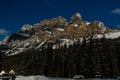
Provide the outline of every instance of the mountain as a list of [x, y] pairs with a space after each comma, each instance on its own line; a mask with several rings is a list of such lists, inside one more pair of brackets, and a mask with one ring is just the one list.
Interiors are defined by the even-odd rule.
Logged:
[[[9, 49], [7, 50], [3, 50], [4, 53], [10, 56], [10, 55], [14, 55], [19, 53], [27, 49], [33, 48], [36, 49], [41, 48], [43, 45], [44, 44], [48, 42], [52, 42], [55, 43], [55, 42], [59, 40], [61, 42], [61, 46], [62, 45], [66, 43], [68, 45], [73, 43], [73, 40], [85, 37], [88, 37], [92, 35], [97, 35], [99, 37], [103, 35], [111, 34], [116, 32], [118, 35], [119, 30], [113, 30], [105, 26], [105, 24], [103, 22], [95, 21], [90, 22], [83, 20], [81, 15], [80, 13], [76, 13], [72, 15], [70, 22], [66, 22], [68, 21], [64, 18], [60, 16], [59, 17], [47, 20], [46, 19], [41, 21], [40, 22], [33, 25], [34, 26], [27, 24], [22, 26], [19, 32], [14, 33], [2, 42], [1, 41], [2, 46], [3, 44], [7, 47], [9, 47]], [[53, 47], [54, 48], [55, 45], [54, 43]], [[40, 45], [35, 45], [38, 44]]]
[[[76, 13], [72, 15], [70, 22], [69, 22], [64, 18], [60, 16], [56, 18], [50, 19], [45, 19], [36, 24], [32, 25], [27, 24], [22, 26], [19, 31], [14, 33], [8, 37], [7, 37], [1, 42], [0, 43], [0, 51], [2, 56], [5, 61], [2, 64], [3, 69], [7, 69], [14, 68], [17, 72], [17, 74], [22, 74], [27, 75], [34, 74], [44, 74], [48, 76], [62, 76], [64, 72], [68, 73], [68, 64], [71, 63], [69, 64], [73, 63], [68, 61], [72, 61], [70, 59], [71, 56], [71, 59], [77, 61], [76, 59], [80, 58], [84, 61], [84, 59], [91, 59], [91, 55], [95, 52], [94, 50], [98, 51], [99, 45], [100, 47], [101, 45], [100, 51], [102, 50], [104, 54], [104, 47], [105, 46], [109, 44], [110, 41], [115, 44], [108, 45], [111, 48], [110, 46], [115, 46], [113, 45], [117, 44], [110, 39], [115, 39], [116, 42], [118, 37], [120, 37], [120, 30], [118, 29], [112, 29], [108, 27], [106, 27], [104, 23], [99, 21], [94, 20], [96, 21], [89, 22], [83, 19], [80, 13]], [[51, 70], [49, 71], [53, 70], [51, 68], [54, 68], [56, 69], [56, 71], [60, 69], [60, 74], [56, 73], [58, 72], [52, 73], [55, 71], [50, 72], [47, 71]], [[70, 75], [64, 75], [64, 77], [69, 77], [73, 76], [73, 72], [70, 72]], [[77, 73], [89, 75], [83, 71], [79, 72]], [[82, 64], [76, 65], [80, 67], [85, 63], [81, 61], [81, 63]], [[94, 55], [95, 57], [93, 58], [95, 62], [96, 60], [96, 54], [94, 54]], [[88, 74], [91, 75], [86, 77], [95, 77], [95, 76]], [[63, 72], [60, 67], [60, 66], [62, 66], [62, 69], [66, 71]], [[29, 70], [30, 67], [33, 67], [34, 69]], [[95, 43], [92, 42], [91, 38], [96, 40], [93, 40]], [[38, 68], [42, 71], [37, 72]], [[104, 41], [106, 42], [105, 45], [103, 46]], [[51, 66], [53, 67], [49, 68], [48, 70], [48, 66]], [[94, 46], [93, 49], [89, 48], [93, 46]], [[95, 44], [97, 47], [91, 44]], [[104, 61], [104, 57], [100, 57], [103, 59]], [[87, 63], [90, 61], [85, 61]], [[35, 68], [36, 65], [40, 67], [36, 67]], [[85, 54], [84, 56], [81, 54]], [[64, 62], [60, 62], [60, 60], [62, 61]], [[58, 63], [56, 62], [54, 61], [58, 61]], [[9, 68], [6, 66], [10, 66]], [[57, 64], [60, 63], [61, 65]], [[106, 75], [102, 75], [105, 76], [106, 78]], [[88, 52], [86, 51], [89, 50]], [[78, 55], [79, 57], [76, 56]], [[73, 65], [72, 68], [73, 70]], [[84, 68], [87, 69], [89, 68]]]

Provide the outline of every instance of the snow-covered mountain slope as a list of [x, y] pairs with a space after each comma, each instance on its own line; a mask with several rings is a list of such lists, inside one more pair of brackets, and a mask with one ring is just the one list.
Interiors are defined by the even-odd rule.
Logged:
[[[65, 43], [68, 48], [70, 45], [74, 45], [72, 44], [78, 42], [76, 41], [82, 42], [83, 39], [81, 38], [77, 38], [73, 39], [60, 39], [56, 41], [58, 42], [54, 41], [49, 42], [51, 41], [46, 42], [48, 41], [46, 40], [42, 42], [36, 42], [32, 44], [28, 43], [24, 43], [24, 46], [13, 45], [15, 46], [11, 48], [4, 51], [6, 55], [7, 54], [9, 56], [15, 55], [30, 49], [33, 49], [38, 50], [42, 48], [43, 47], [49, 47], [47, 46], [48, 42], [50, 43], [54, 43], [52, 47], [54, 49], [58, 49], [61, 45], [61, 47], [65, 45]], [[101, 38], [106, 37], [104, 38], [109, 38], [113, 39], [118, 38], [120, 37], [120, 31], [118, 32], [110, 33], [102, 34], [98, 34], [94, 36], [95, 40], [97, 38]]]
[[77, 41], [82, 42], [82, 38], [88, 38], [92, 35], [94, 35], [94, 38], [101, 38], [103, 37], [108, 38], [112, 38], [112, 39], [120, 37], [120, 30], [114, 30], [107, 27], [106, 27], [104, 23], [99, 21], [91, 21], [93, 22], [84, 21], [79, 13], [74, 13], [76, 14], [72, 15], [70, 22], [66, 22], [68, 21], [64, 18], [60, 16], [59, 17], [47, 20], [46, 19], [41, 21], [42, 22], [32, 25], [23, 25], [19, 31], [14, 33], [10, 36], [5, 38], [1, 43], [0, 41], [0, 48], [4, 54], [9, 55], [7, 56], [15, 55], [30, 49], [36, 50], [40, 50], [43, 47], [48, 47], [48, 44], [52, 44], [52, 48], [55, 49], [56, 49], [65, 45], [65, 43], [67, 47], [68, 47]]
[[110, 33], [102, 34], [104, 35], [101, 34], [95, 35], [95, 38], [103, 38], [103, 37], [112, 39], [119, 38], [120, 36], [120, 31], [118, 32]]

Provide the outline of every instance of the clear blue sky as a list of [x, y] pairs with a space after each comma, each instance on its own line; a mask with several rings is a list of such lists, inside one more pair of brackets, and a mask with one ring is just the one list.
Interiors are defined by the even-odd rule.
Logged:
[[66, 18], [69, 22], [71, 15], [77, 12], [81, 13], [82, 16], [84, 20], [86, 20], [91, 21], [96, 20], [104, 22], [107, 26], [112, 27], [120, 27], [120, 0], [0, 0], [0, 40], [2, 40], [4, 36], [11, 34], [13, 32], [17, 32], [20, 28], [22, 25], [26, 24], [30, 24], [32, 25], [39, 22], [43, 19], [48, 19], [53, 18], [58, 16], [62, 16]]

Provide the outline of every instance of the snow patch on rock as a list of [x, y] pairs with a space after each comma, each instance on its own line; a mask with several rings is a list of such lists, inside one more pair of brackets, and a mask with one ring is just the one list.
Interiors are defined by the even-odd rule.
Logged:
[[62, 31], [63, 31], [65, 30], [61, 28], [57, 28], [57, 30]]

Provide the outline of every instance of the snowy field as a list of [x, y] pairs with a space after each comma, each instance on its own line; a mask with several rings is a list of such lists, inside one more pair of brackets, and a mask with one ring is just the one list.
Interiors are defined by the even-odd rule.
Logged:
[[17, 76], [16, 80], [48, 80], [47, 77], [43, 76]]
[[[115, 79], [108, 79], [94, 78], [90, 78], [84, 79], [80, 79], [66, 78], [61, 78], [47, 77], [39, 75], [37, 76], [17, 76], [15, 80], [120, 80], [120, 77]], [[2, 80], [1, 77], [0, 80]], [[10, 78], [10, 80], [11, 80], [11, 79]]]
[[55, 78], [42, 76], [17, 76], [16, 80], [73, 80], [75, 79], [63, 78]]
[[17, 76], [16, 80], [120, 80], [120, 79], [105, 79], [95, 78], [83, 79], [75, 79], [63, 78], [55, 78], [42, 76], [38, 75], [39, 76]]

